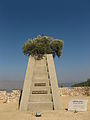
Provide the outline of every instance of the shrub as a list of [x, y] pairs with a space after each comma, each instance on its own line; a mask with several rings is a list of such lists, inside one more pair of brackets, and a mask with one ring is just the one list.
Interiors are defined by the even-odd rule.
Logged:
[[25, 44], [24, 42], [23, 51], [24, 55], [28, 55], [29, 56], [30, 55], [38, 58], [42, 58], [44, 56], [42, 55], [49, 54], [53, 54], [53, 58], [54, 57], [57, 55], [59, 58], [61, 56], [63, 47], [64, 44], [62, 40], [54, 39], [48, 36], [42, 36], [38, 35], [37, 37], [33, 39], [29, 39]]

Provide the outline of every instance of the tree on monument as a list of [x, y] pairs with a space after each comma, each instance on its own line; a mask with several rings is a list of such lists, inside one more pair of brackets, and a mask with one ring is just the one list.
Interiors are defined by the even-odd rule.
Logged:
[[46, 36], [42, 36], [38, 35], [37, 37], [33, 39], [29, 39], [28, 41], [24, 43], [23, 50], [24, 55], [26, 55], [30, 56], [30, 55], [36, 58], [42, 58], [43, 56], [43, 55], [47, 54], [51, 54], [54, 56], [52, 57], [58, 56], [60, 58], [62, 53], [63, 45], [64, 47], [64, 42], [62, 40], [51, 38], [53, 37]]

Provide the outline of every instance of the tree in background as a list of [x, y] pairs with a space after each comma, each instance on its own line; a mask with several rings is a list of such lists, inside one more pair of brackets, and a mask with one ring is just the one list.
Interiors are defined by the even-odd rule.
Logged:
[[30, 56], [30, 55], [36, 58], [41, 58], [44, 56], [42, 55], [49, 54], [53, 54], [53, 58], [54, 57], [57, 55], [59, 58], [61, 56], [64, 43], [62, 40], [54, 39], [52, 37], [46, 36], [42, 36], [38, 35], [37, 37], [33, 39], [29, 39], [28, 41], [24, 43], [23, 50], [24, 55], [26, 55]]

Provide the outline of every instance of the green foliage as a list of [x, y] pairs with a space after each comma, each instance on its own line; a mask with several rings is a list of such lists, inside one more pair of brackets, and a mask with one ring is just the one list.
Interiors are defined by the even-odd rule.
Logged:
[[30, 55], [35, 57], [42, 58], [43, 55], [46, 54], [53, 54], [54, 58], [56, 55], [59, 57], [61, 56], [63, 47], [64, 44], [62, 40], [57, 40], [56, 38], [56, 40], [50, 37], [46, 36], [42, 36], [38, 35], [37, 37], [33, 39], [29, 39], [25, 44], [24, 42], [23, 51], [24, 55], [28, 55], [29, 56]]
[[90, 87], [90, 79], [89, 77], [87, 81], [76, 84], [72, 85], [72, 87], [84, 87], [85, 86]]
[[64, 87], [62, 83], [60, 86], [62, 89]]

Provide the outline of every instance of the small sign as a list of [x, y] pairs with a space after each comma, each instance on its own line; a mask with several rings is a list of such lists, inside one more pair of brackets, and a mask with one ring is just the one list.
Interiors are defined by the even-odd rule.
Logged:
[[76, 100], [71, 100], [68, 105], [68, 110], [75, 111], [87, 111], [87, 104], [88, 100], [74, 99]]

